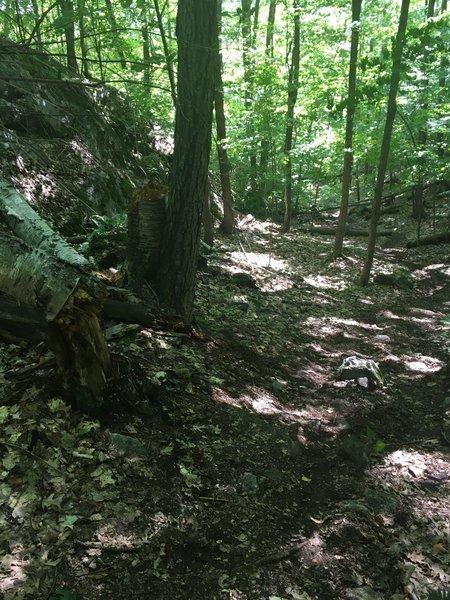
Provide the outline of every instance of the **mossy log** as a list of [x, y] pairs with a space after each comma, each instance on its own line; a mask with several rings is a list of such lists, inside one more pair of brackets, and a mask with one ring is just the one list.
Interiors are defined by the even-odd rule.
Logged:
[[[311, 227], [303, 227], [299, 228], [299, 231], [312, 234], [323, 235], [336, 235], [336, 228], [331, 227], [313, 226]], [[347, 227], [345, 230], [345, 235], [352, 237], [366, 237], [369, 235], [369, 231], [357, 229]], [[377, 233], [378, 236], [390, 236], [393, 234], [393, 230], [382, 230]]]
[[432, 245], [442, 243], [450, 243], [450, 231], [446, 231], [448, 232], [443, 232], [434, 234], [427, 236], [421, 237], [419, 240], [409, 241], [406, 245], [407, 248], [413, 248], [425, 245]]
[[6, 181], [0, 179], [0, 216], [2, 223], [6, 225], [0, 233], [0, 291], [14, 298], [19, 304], [36, 313], [39, 326], [47, 325], [48, 342], [54, 352], [58, 364], [65, 378], [71, 382], [75, 381], [94, 395], [100, 394], [104, 388], [110, 365], [108, 348], [101, 329], [99, 317], [102, 301], [102, 284], [91, 277], [87, 261], [46, 224], [28, 204], [25, 198]]

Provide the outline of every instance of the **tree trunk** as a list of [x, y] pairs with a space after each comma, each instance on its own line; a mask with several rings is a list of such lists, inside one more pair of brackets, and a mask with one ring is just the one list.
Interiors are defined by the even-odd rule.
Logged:
[[[259, 181], [259, 188], [262, 192], [266, 187], [266, 177], [269, 160], [269, 151], [270, 147], [269, 138], [270, 117], [265, 114], [265, 128], [267, 131], [261, 142], [260, 168]], [[267, 24], [265, 50], [266, 60], [273, 59], [273, 45], [274, 29], [276, 9], [276, 0], [270, 0], [268, 20]]]
[[164, 53], [170, 86], [172, 100], [174, 108], [177, 108], [177, 97], [173, 65], [169, 49], [166, 35], [162, 18], [162, 14], [159, 5], [159, 0], [154, 0], [154, 5], [157, 18], [158, 26], [160, 33], [163, 46]]
[[64, 27], [64, 30], [66, 46], [67, 64], [69, 72], [71, 76], [78, 76], [78, 67], [75, 48], [75, 18], [73, 4], [73, 0], [60, 0], [59, 3], [60, 9], [66, 23]]
[[[445, 94], [447, 87], [447, 79], [449, 70], [449, 66], [450, 62], [447, 54], [443, 54], [440, 61], [440, 69], [439, 86], [441, 89], [441, 93]], [[446, 154], [445, 133], [441, 131], [437, 135], [437, 151], [439, 158], [444, 158]], [[448, 4], [447, 0], [441, 0], [441, 14], [444, 14], [447, 10]]]
[[348, 205], [352, 174], [353, 158], [353, 125], [356, 106], [356, 81], [361, 10], [362, 0], [352, 0], [352, 19], [351, 40], [350, 61], [348, 81], [348, 88], [347, 105], [343, 176], [341, 198], [341, 203], [333, 255], [334, 259], [342, 255], [343, 243], [348, 212]]
[[35, 21], [35, 24], [33, 29], [33, 33], [32, 37], [36, 36], [36, 42], [38, 50], [42, 50], [43, 46], [42, 47], [41, 24], [41, 18], [39, 13], [39, 9], [38, 5], [37, 0], [32, 0], [32, 4]]
[[209, 246], [209, 247], [213, 247], [214, 241], [214, 221], [210, 206], [210, 194], [207, 194], [206, 201], [203, 210], [202, 220], [203, 228], [203, 242]]
[[112, 34], [115, 41], [116, 50], [120, 59], [120, 62], [122, 69], [125, 69], [127, 65], [125, 53], [121, 47], [121, 40], [119, 34], [119, 29], [112, 4], [110, 0], [105, 0], [106, 9], [108, 19], [113, 33]]
[[78, 0], [77, 9], [78, 7], [78, 16], [79, 36], [79, 40], [81, 52], [82, 59], [81, 74], [87, 78], [91, 77], [88, 60], [88, 55], [87, 46], [85, 40], [85, 21], [84, 17], [85, 7], [85, 0]]
[[410, 0], [402, 0], [398, 29], [393, 50], [393, 58], [389, 93], [386, 118], [381, 149], [374, 197], [373, 208], [366, 259], [360, 277], [360, 283], [363, 287], [368, 283], [373, 262], [377, 233], [377, 229], [381, 208], [385, 175], [386, 173], [392, 134], [396, 111], [396, 100], [397, 92], [400, 80], [402, 55], [406, 37], [406, 29], [408, 18]]
[[[418, 179], [413, 191], [413, 206], [412, 217], [418, 220], [418, 239], [420, 236], [420, 225], [421, 221], [425, 215], [424, 211], [423, 200], [424, 183], [423, 179], [426, 171], [426, 165], [425, 152], [428, 134], [426, 122], [419, 130], [417, 138], [418, 164]], [[422, 53], [421, 66], [421, 71], [426, 75], [428, 68], [429, 56], [430, 52], [429, 48], [430, 38], [427, 25], [426, 26], [421, 46]], [[420, 110], [426, 115], [428, 108], [428, 92], [429, 81], [427, 76], [421, 83], [422, 89], [420, 95], [422, 96], [420, 106]], [[428, 0], [426, 18], [426, 22], [434, 16], [435, 0]]]
[[167, 229], [156, 282], [161, 303], [182, 316], [187, 326], [192, 323], [194, 291], [203, 207], [209, 192], [208, 181], [208, 169], [210, 152], [213, 98], [214, 94], [217, 33], [217, 0], [198, 0], [194, 3], [189, 0], [179, 0], [177, 21], [178, 61], [177, 107], [175, 125], [175, 145], [170, 180]]
[[[246, 118], [247, 124], [247, 143], [249, 146], [248, 154], [249, 152], [250, 164], [249, 191], [250, 195], [254, 195], [257, 187], [257, 165], [254, 136], [252, 108], [254, 87], [252, 50], [254, 50], [253, 44], [254, 38], [252, 31], [252, 22], [251, 18], [252, 10], [252, 0], [241, 0], [241, 23], [242, 45], [242, 51], [244, 75], [244, 104], [247, 114]], [[254, 23], [255, 28], [258, 23]]]
[[292, 163], [291, 154], [293, 137], [294, 121], [294, 111], [298, 93], [299, 73], [300, 45], [300, 17], [298, 0], [294, 0], [294, 30], [292, 54], [288, 85], [288, 102], [286, 118], [286, 126], [284, 150], [285, 160], [285, 167], [284, 171], [285, 175], [284, 200], [285, 208], [282, 232], [286, 233], [290, 231], [292, 212]]
[[218, 1], [218, 17], [219, 39], [217, 45], [217, 55], [216, 60], [217, 76], [214, 100], [217, 138], [217, 149], [221, 183], [223, 210], [223, 217], [220, 228], [225, 234], [231, 234], [234, 229], [234, 218], [232, 200], [232, 193], [230, 179], [228, 155], [226, 145], [227, 134], [226, 133], [226, 123], [224, 107], [224, 96], [222, 76], [223, 64], [220, 43], [221, 17], [221, 0]]
[[145, 9], [142, 16], [143, 20], [142, 33], [142, 47], [143, 61], [145, 65], [143, 75], [143, 83], [146, 89], [149, 93], [150, 89], [150, 82], [151, 78], [150, 71], [151, 60], [149, 31], [147, 19]]
[[128, 207], [127, 224], [127, 267], [130, 288], [141, 294], [145, 285], [155, 276], [158, 265], [166, 215], [165, 201], [168, 188], [156, 181], [151, 181], [134, 192]]
[[87, 269], [88, 263], [42, 221], [21, 195], [4, 180], [0, 180], [0, 214], [10, 233], [0, 233], [0, 291], [11, 296], [18, 302], [41, 313], [48, 325], [48, 340], [68, 384], [74, 378], [79, 385], [86, 388], [95, 396], [103, 391], [110, 365], [108, 349], [100, 325], [98, 316], [101, 308], [102, 284], [96, 284]]

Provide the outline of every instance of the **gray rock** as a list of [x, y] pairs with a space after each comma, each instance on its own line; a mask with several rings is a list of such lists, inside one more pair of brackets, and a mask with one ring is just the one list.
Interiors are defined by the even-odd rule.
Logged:
[[376, 592], [371, 588], [367, 586], [356, 588], [347, 588], [345, 598], [348, 600], [384, 600], [383, 596]]

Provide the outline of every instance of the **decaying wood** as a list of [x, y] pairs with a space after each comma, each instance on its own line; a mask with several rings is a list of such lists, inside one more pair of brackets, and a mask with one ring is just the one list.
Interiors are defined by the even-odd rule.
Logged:
[[411, 241], [406, 244], [406, 248], [412, 248], [425, 245], [431, 245], [440, 243], [445, 242], [450, 242], [450, 231], [435, 234], [428, 236], [422, 237], [418, 240]]
[[[0, 220], [6, 227], [0, 234], [0, 291], [15, 299], [18, 304], [28, 309], [16, 325], [16, 333], [23, 331], [26, 319], [30, 318], [38, 332], [46, 330], [50, 347], [54, 351], [56, 360], [65, 377], [76, 381], [95, 395], [100, 394], [104, 388], [109, 368], [109, 352], [100, 325], [99, 316], [101, 308], [103, 286], [91, 276], [86, 259], [80, 255], [44, 222], [27, 203], [26, 199], [4, 180], [0, 179]], [[0, 310], [0, 323], [7, 332], [5, 325], [18, 310], [12, 308], [11, 301], [6, 300], [5, 309]], [[43, 320], [48, 326], [43, 329]]]
[[[311, 227], [303, 227], [299, 228], [299, 231], [307, 233], [322, 235], [335, 235], [336, 229], [332, 227], [313, 226]], [[345, 233], [346, 236], [359, 237], [367, 237], [369, 232], [365, 230], [362, 230], [350, 228], [346, 228]], [[378, 236], [390, 236], [393, 234], [393, 230], [384, 230], [378, 232]]]
[[[22, 339], [41, 340], [47, 335], [48, 327], [48, 323], [43, 316], [37, 309], [19, 304], [14, 298], [0, 293], [0, 332], [15, 332], [18, 338]], [[106, 298], [101, 306], [102, 311], [100, 316], [104, 319], [136, 324], [149, 327], [155, 325], [156, 317], [145, 304], [111, 298]]]
[[165, 217], [165, 198], [168, 191], [168, 187], [156, 181], [152, 181], [134, 193], [128, 208], [128, 236], [127, 255], [128, 273], [130, 286], [136, 291], [140, 291], [143, 285], [153, 278], [158, 264]]

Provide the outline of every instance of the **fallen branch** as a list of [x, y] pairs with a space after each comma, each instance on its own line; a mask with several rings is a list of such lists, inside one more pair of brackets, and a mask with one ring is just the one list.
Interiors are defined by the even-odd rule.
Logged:
[[[315, 227], [314, 226], [310, 227], [303, 227], [299, 228], [299, 231], [316, 235], [336, 235], [336, 229], [332, 227], [323, 227], [319, 226]], [[369, 235], [369, 231], [350, 228], [346, 228], [345, 233], [346, 236], [357, 237], [366, 237]], [[380, 230], [377, 235], [380, 236], [389, 236], [393, 235], [394, 231], [392, 230]]]
[[450, 231], [441, 233], [435, 234], [428, 236], [422, 237], [418, 240], [411, 241], [406, 244], [406, 248], [414, 248], [419, 246], [428, 245], [438, 244], [444, 242], [450, 242]]

